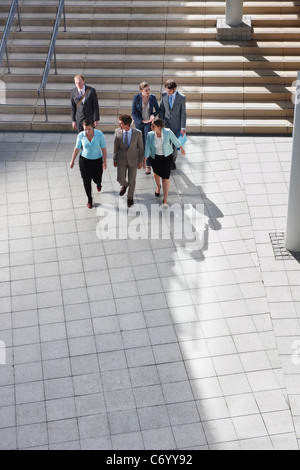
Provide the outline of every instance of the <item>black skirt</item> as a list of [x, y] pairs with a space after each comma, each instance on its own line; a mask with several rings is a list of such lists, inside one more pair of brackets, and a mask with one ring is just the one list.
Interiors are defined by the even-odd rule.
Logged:
[[168, 155], [170, 156], [159, 155], [155, 155], [155, 159], [154, 160], [151, 156], [150, 159], [150, 164], [153, 170], [153, 172], [159, 176], [164, 179], [169, 179], [170, 177], [173, 161], [173, 154]]
[[79, 164], [81, 175], [84, 180], [92, 180], [97, 184], [100, 186], [102, 181], [103, 167], [103, 160], [102, 158], [94, 160], [90, 160], [80, 155]]

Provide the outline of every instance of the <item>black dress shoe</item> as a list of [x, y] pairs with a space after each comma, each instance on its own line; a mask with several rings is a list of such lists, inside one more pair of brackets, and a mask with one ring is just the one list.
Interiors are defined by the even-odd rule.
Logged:
[[121, 196], [122, 196], [126, 193], [128, 186], [122, 186], [120, 191], [119, 194]]
[[127, 202], [127, 207], [130, 208], [133, 204], [134, 206], [134, 203], [133, 199], [128, 199]]

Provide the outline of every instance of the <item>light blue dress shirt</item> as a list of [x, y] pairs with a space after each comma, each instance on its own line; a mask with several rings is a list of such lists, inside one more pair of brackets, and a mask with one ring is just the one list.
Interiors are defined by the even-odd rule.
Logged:
[[[132, 135], [132, 129], [131, 127], [129, 131], [127, 131], [128, 135], [128, 146], [130, 146]], [[125, 132], [126, 132], [123, 128], [122, 133], [123, 131], [123, 142], [125, 145]]]
[[90, 160], [94, 160], [102, 158], [102, 153], [101, 149], [106, 148], [106, 143], [104, 134], [100, 131], [94, 128], [94, 136], [91, 142], [87, 139], [85, 130], [78, 134], [75, 149], [81, 149], [81, 155], [86, 158]]

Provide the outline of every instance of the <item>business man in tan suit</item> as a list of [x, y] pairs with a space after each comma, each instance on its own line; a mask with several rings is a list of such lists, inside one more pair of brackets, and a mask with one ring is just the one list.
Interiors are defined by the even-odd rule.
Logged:
[[140, 130], [131, 127], [132, 119], [130, 115], [121, 115], [119, 118], [119, 129], [115, 130], [114, 147], [114, 152], [113, 156], [114, 166], [117, 167], [117, 181], [121, 184], [120, 196], [124, 195], [128, 188], [127, 199], [127, 206], [130, 207], [134, 204], [133, 197], [136, 184], [137, 170], [145, 166], [143, 138]]

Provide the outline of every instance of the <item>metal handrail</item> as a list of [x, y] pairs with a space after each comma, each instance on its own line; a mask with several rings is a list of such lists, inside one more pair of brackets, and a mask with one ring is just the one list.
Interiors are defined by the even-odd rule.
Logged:
[[38, 97], [40, 97], [41, 92], [43, 89], [44, 104], [45, 110], [46, 122], [48, 122], [48, 118], [46, 98], [46, 93], [45, 93], [52, 61], [53, 56], [54, 54], [55, 71], [55, 75], [57, 75], [56, 53], [55, 48], [56, 42], [62, 14], [64, 15], [64, 30], [66, 33], [66, 23], [65, 8], [65, 4], [64, 0], [60, 0], [58, 8], [57, 13], [55, 24], [53, 30], [50, 44], [47, 57], [42, 79], [40, 87], [38, 91]]
[[18, 13], [19, 31], [22, 31], [21, 26], [20, 14], [18, 0], [12, 0], [11, 6], [6, 24], [3, 34], [0, 47], [0, 67], [2, 62], [4, 54], [6, 53], [8, 72], [10, 75], [10, 67], [8, 54], [7, 49], [7, 43], [11, 29], [14, 19], [16, 12]]

